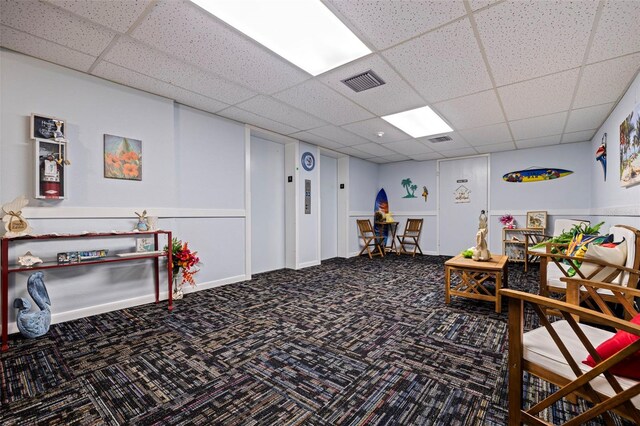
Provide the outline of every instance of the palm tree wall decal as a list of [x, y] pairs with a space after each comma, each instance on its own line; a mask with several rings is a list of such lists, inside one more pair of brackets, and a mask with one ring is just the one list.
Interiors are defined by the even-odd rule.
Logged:
[[404, 198], [416, 198], [415, 193], [414, 195], [416, 188], [417, 190], [418, 186], [413, 184], [411, 179], [410, 178], [406, 178], [401, 181], [401, 185], [404, 187], [408, 194], [403, 197]]

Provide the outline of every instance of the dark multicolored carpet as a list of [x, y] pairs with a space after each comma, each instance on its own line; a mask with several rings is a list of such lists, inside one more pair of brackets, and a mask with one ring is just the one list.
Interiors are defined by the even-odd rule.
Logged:
[[[0, 424], [109, 424], [338, 425], [390, 424], [413, 425], [507, 425], [507, 338], [506, 313], [496, 314], [491, 303], [454, 298], [449, 306], [444, 304], [443, 258], [431, 256], [409, 257], [389, 256], [383, 259], [356, 258], [327, 260], [322, 265], [298, 271], [282, 270], [256, 275], [253, 280], [186, 295], [169, 315], [165, 305], [147, 305], [54, 325], [47, 336], [32, 341], [12, 336], [10, 352], [2, 354]], [[537, 290], [537, 271], [524, 272], [519, 265], [509, 267], [510, 288]], [[557, 423], [574, 414], [577, 407], [567, 403], [547, 411], [547, 420]], [[526, 394], [538, 397], [549, 385], [532, 380]]]

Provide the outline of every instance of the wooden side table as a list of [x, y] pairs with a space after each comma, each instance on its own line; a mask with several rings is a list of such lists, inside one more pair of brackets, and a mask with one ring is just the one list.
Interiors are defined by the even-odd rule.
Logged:
[[[473, 299], [490, 301], [495, 303], [495, 312], [501, 313], [501, 296], [499, 291], [503, 286], [507, 287], [508, 282], [507, 273], [507, 265], [508, 257], [504, 255], [493, 255], [489, 261], [479, 262], [459, 255], [445, 262], [445, 303], [449, 305], [451, 296], [458, 296]], [[460, 282], [451, 287], [451, 274], [456, 274], [460, 276]], [[492, 293], [486, 286], [487, 281], [491, 281], [495, 282], [495, 291]]]

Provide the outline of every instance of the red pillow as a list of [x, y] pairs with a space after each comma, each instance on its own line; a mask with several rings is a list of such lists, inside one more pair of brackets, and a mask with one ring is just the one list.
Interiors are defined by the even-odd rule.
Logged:
[[[614, 336], [600, 344], [596, 349], [600, 357], [604, 360], [610, 357], [631, 344], [640, 339], [640, 336], [621, 330], [619, 330]], [[640, 350], [623, 360], [610, 369], [611, 373], [621, 376], [640, 380]], [[596, 363], [590, 354], [585, 361], [581, 361], [585, 364], [591, 367], [595, 367]], [[631, 322], [640, 326], [640, 313], [631, 320]]]

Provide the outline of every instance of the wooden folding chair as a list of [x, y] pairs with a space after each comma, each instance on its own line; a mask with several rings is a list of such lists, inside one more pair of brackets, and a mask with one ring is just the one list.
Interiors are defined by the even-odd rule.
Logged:
[[357, 220], [357, 224], [362, 241], [363, 239], [364, 246], [358, 255], [360, 256], [366, 251], [371, 259], [375, 254], [384, 257], [384, 235], [378, 236], [375, 232], [369, 219], [363, 219], [361, 220]]
[[[418, 250], [421, 255], [423, 254], [419, 245], [420, 236], [423, 223], [423, 219], [414, 219], [408, 218], [405, 227], [403, 234], [397, 236], [400, 246], [397, 251], [398, 254], [410, 254], [414, 257]], [[406, 249], [406, 245], [413, 246], [412, 252]]]
[[[514, 290], [501, 290], [502, 296], [509, 298], [509, 424], [550, 425], [542, 416], [542, 411], [549, 408], [562, 399], [574, 400], [577, 395], [594, 404], [563, 424], [568, 425], [578, 425], [602, 415], [606, 425], [614, 425], [610, 410], [640, 425], [640, 380], [615, 375], [616, 367], [620, 367], [627, 357], [640, 350], [640, 339], [604, 360], [600, 357], [595, 348], [615, 335], [614, 332], [577, 322], [577, 318], [592, 324], [625, 331], [640, 338], [640, 326], [610, 315], [552, 299]], [[542, 401], [533, 401], [528, 409], [523, 408], [523, 374], [524, 370], [559, 387]], [[524, 302], [530, 304], [538, 316], [542, 327], [524, 333]], [[559, 311], [564, 319], [551, 323], [543, 311], [551, 309]], [[593, 368], [582, 363], [590, 354], [596, 364]], [[640, 295], [637, 289], [625, 289], [635, 295]], [[571, 284], [576, 292], [579, 283], [575, 282]], [[598, 287], [597, 283], [591, 282], [591, 286]], [[631, 313], [638, 313], [632, 308]]]

